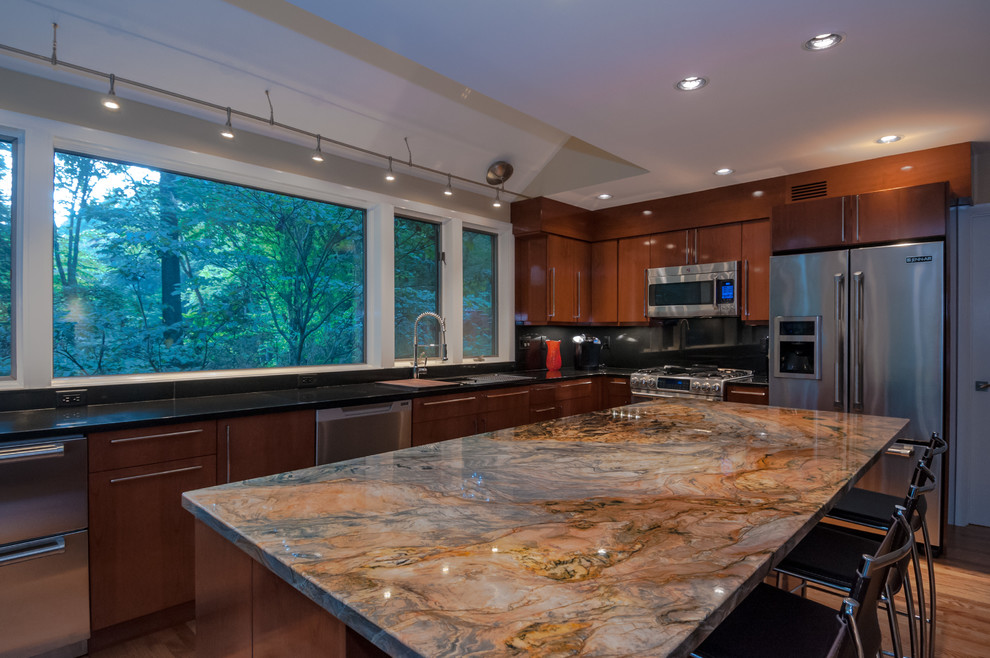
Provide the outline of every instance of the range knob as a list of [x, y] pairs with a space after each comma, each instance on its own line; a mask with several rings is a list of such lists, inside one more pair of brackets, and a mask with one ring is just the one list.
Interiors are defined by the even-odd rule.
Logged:
[[721, 386], [720, 383], [713, 383], [711, 389], [712, 391], [717, 393], [721, 390]]
[[657, 379], [654, 377], [650, 377], [648, 383], [649, 387], [653, 389], [657, 389]]
[[711, 390], [711, 384], [707, 381], [702, 384], [701, 389], [705, 392], [707, 392]]
[[691, 384], [691, 390], [696, 391], [700, 391], [701, 389], [701, 383], [697, 381], [693, 381]]

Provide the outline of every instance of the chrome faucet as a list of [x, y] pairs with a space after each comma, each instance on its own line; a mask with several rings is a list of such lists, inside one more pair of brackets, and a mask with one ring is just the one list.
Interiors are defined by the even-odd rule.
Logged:
[[[419, 355], [418, 350], [420, 346], [418, 342], [418, 322], [425, 317], [431, 317], [437, 320], [441, 334], [440, 352], [441, 360], [444, 361], [448, 360], [447, 351], [445, 321], [442, 317], [435, 313], [431, 312], [424, 312], [417, 316], [414, 322], [413, 341], [413, 378], [419, 378], [421, 374], [426, 374], [426, 364], [428, 357], [424, 354], [424, 366], [419, 366], [418, 359]], [[430, 344], [423, 347], [430, 347], [437, 346], [436, 344]]]

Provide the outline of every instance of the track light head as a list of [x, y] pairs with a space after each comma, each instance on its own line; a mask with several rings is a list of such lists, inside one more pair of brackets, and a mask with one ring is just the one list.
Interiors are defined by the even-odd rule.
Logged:
[[227, 106], [226, 111], [227, 118], [225, 126], [221, 129], [220, 134], [223, 138], [233, 140], [235, 135], [232, 129], [231, 120], [231, 108]]
[[107, 95], [102, 98], [101, 103], [106, 108], [113, 111], [120, 109], [120, 104], [115, 92], [115, 74], [110, 74], [110, 87]]
[[395, 180], [395, 174], [394, 176], [392, 161], [393, 163], [393, 159], [390, 155], [388, 158], [388, 167], [387, 171], [385, 175], [385, 180], [390, 182]]
[[453, 192], [451, 182], [452, 175], [448, 172], [448, 178], [447, 185], [443, 192], [445, 196], [452, 196]]
[[324, 157], [322, 153], [321, 146], [321, 135], [317, 135], [317, 143], [316, 148], [311, 155], [311, 159], [316, 162], [321, 163], [324, 161]]
[[500, 191], [497, 187], [496, 190], [496, 194], [494, 199], [491, 205], [495, 208], [500, 208], [502, 204], [501, 205], [500, 195]]

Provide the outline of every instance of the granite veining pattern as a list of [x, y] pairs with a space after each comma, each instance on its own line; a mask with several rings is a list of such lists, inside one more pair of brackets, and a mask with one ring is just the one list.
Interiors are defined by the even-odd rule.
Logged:
[[904, 428], [907, 420], [703, 401], [664, 399], [186, 493], [184, 503], [194, 514], [390, 654], [401, 656], [684, 656], [806, 531]]

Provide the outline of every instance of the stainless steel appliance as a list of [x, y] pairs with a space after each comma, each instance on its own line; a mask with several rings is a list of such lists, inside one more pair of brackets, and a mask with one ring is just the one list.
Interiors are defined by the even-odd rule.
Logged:
[[739, 316], [738, 282], [739, 261], [724, 262], [646, 269], [646, 304], [648, 317], [665, 318], [677, 318], [731, 316]]
[[321, 464], [332, 463], [411, 447], [411, 400], [398, 401], [318, 410], [316, 414], [317, 430], [316, 463]]
[[0, 449], [0, 607], [3, 629], [0, 633], [0, 656], [80, 656], [86, 654], [89, 635], [89, 603], [87, 505], [87, 453], [85, 436], [74, 436], [1, 444]]
[[667, 365], [665, 366], [637, 371], [631, 376], [630, 381], [633, 402], [643, 401], [659, 397], [675, 398], [679, 397], [714, 400], [723, 400], [725, 383], [750, 378], [754, 371], [738, 369], [727, 369], [708, 366], [693, 366], [687, 367]]
[[575, 369], [592, 370], [599, 368], [602, 345], [601, 340], [595, 337], [582, 334], [573, 337], [574, 349], [574, 365]]
[[[769, 397], [770, 405], [911, 418], [909, 438], [893, 447], [857, 486], [904, 496], [918, 452], [917, 444], [927, 442], [932, 431], [943, 433], [944, 271], [942, 243], [921, 243], [772, 257], [771, 261], [770, 304], [772, 347], [770, 366]], [[933, 532], [933, 544], [940, 545], [942, 493], [938, 490], [928, 506], [928, 523]], [[941, 456], [934, 469], [941, 474]]]

